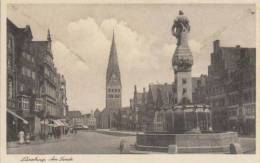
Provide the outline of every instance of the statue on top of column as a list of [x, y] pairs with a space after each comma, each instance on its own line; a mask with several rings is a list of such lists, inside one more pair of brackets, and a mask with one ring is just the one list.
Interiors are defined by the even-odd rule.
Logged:
[[172, 31], [173, 37], [174, 35], [177, 39], [178, 40], [177, 45], [181, 44], [180, 43], [181, 35], [182, 32], [189, 32], [190, 30], [189, 19], [185, 16], [184, 15], [183, 11], [181, 10], [179, 10], [179, 14], [174, 21], [174, 23], [172, 27]]

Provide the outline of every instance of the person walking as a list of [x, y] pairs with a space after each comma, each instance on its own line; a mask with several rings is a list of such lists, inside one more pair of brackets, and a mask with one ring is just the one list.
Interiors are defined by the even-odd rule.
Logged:
[[26, 144], [30, 144], [30, 140], [31, 136], [30, 132], [26, 132], [25, 136], [26, 134], [25, 138], [25, 142]]
[[120, 154], [123, 154], [124, 150], [124, 140], [121, 140], [120, 143], [119, 147], [120, 151]]

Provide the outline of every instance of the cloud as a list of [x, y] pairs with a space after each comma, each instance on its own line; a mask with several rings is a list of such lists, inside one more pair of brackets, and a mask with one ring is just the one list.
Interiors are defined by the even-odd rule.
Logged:
[[[158, 58], [153, 55], [152, 46], [154, 40], [150, 40], [146, 38], [141, 34], [129, 27], [127, 23], [123, 21], [119, 21], [115, 19], [107, 19], [98, 24], [93, 18], [89, 17], [89, 18], [76, 21], [69, 23], [67, 27], [67, 42], [69, 42], [69, 46], [66, 46], [64, 42], [58, 41], [54, 42], [53, 49], [55, 56], [55, 61], [58, 68], [65, 76], [67, 80], [67, 90], [69, 98], [69, 102], [72, 108], [84, 111], [88, 111], [97, 107], [104, 107], [105, 103], [105, 76], [110, 49], [113, 28], [115, 32], [115, 38], [117, 49], [123, 87], [123, 105], [129, 105], [129, 100], [132, 95], [133, 87], [135, 84], [144, 86], [149, 84], [146, 82], [154, 80], [151, 71], [159, 73], [162, 63]], [[77, 55], [83, 58], [85, 62], [83, 62], [72, 52], [77, 52]]]

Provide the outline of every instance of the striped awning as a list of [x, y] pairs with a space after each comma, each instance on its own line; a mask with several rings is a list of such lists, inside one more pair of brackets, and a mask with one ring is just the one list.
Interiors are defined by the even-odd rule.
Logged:
[[59, 120], [51, 120], [53, 121], [55, 125], [60, 126], [66, 126]]
[[7, 108], [7, 112], [14, 116], [15, 117], [23, 121], [24, 124], [29, 124], [29, 122], [14, 112], [8, 109]]

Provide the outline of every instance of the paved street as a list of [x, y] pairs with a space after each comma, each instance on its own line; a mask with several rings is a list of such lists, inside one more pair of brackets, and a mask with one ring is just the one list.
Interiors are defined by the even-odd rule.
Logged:
[[26, 146], [26, 145], [18, 147], [19, 148], [10, 148], [6, 151], [9, 153], [16, 154], [119, 154], [119, 149], [118, 149], [121, 139], [125, 140], [127, 144], [134, 144], [135, 140], [135, 137], [133, 136], [122, 137], [116, 136], [107, 135], [94, 132], [90, 132], [82, 131], [75, 135], [69, 136], [62, 140], [55, 142], [37, 145], [30, 145]]
[[[103, 134], [94, 132], [81, 131], [76, 135], [68, 136], [61, 140], [49, 142], [44, 144], [32, 145], [25, 145], [18, 147], [8, 148], [8, 153], [13, 154], [119, 154], [119, 144], [122, 139], [126, 141], [125, 143], [127, 147], [128, 146], [135, 143], [135, 136], [123, 136], [119, 137], [119, 136]], [[255, 138], [239, 138], [240, 143], [245, 153], [255, 153]]]
[[244, 153], [251, 154], [255, 154], [256, 148], [256, 143], [255, 138], [240, 137], [239, 140], [239, 141], [244, 152]]

